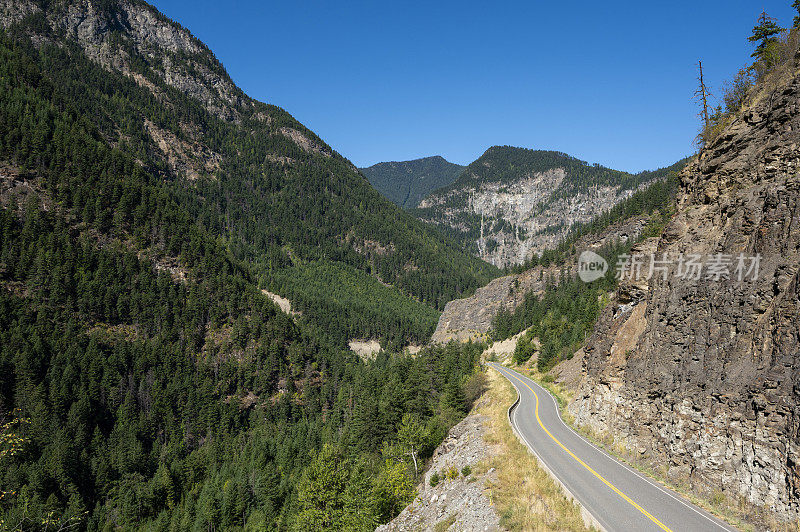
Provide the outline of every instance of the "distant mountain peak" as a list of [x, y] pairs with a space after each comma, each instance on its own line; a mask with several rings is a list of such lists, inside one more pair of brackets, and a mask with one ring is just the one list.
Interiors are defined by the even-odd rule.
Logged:
[[420, 200], [434, 190], [451, 183], [457, 179], [465, 167], [450, 162], [440, 155], [435, 155], [407, 161], [401, 161], [381, 162], [361, 170], [375, 188], [394, 203], [404, 208], [414, 208]]

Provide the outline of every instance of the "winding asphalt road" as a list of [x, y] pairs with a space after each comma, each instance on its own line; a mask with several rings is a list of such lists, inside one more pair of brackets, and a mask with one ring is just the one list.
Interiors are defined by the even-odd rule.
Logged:
[[736, 529], [722, 522], [691, 503], [678, 494], [658, 484], [620, 462], [586, 440], [562, 421], [555, 399], [543, 388], [532, 380], [512, 370], [491, 362], [491, 367], [497, 370], [514, 385], [521, 397], [511, 414], [512, 423], [532, 451], [607, 532], [625, 531], [732, 531]]

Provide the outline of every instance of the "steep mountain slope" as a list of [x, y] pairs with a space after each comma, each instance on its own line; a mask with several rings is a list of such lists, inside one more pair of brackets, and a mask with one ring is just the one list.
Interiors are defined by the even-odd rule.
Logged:
[[[666, 275], [626, 282], [604, 313], [585, 350], [584, 379], [570, 408], [578, 422], [610, 434], [639, 457], [664, 466], [668, 475], [707, 493], [722, 493], [765, 510], [771, 517], [796, 521], [800, 515], [800, 331], [800, 166], [800, 79], [795, 46], [787, 63], [769, 75], [748, 95], [746, 107], [732, 114], [717, 137], [709, 140], [699, 157], [682, 172], [677, 214], [660, 237], [644, 243], [640, 253], [666, 254], [673, 261]], [[678, 257], [700, 254], [705, 265], [698, 279], [678, 277]], [[720, 257], [722, 269], [710, 270], [708, 257]], [[745, 259], [743, 277], [737, 273], [740, 253]], [[750, 270], [755, 256], [761, 257], [756, 271]]]
[[446, 186], [454, 182], [463, 171], [465, 167], [457, 164], [451, 163], [440, 156], [433, 156], [414, 160], [398, 162], [382, 162], [369, 167], [360, 169], [374, 187], [387, 198], [396, 204], [406, 209], [416, 207], [420, 200], [436, 189]]
[[567, 233], [573, 224], [586, 223], [629, 196], [641, 185], [665, 176], [672, 168], [634, 175], [587, 163], [559, 152], [533, 150], [506, 146], [497, 146], [489, 149], [478, 159], [469, 165], [462, 175], [452, 184], [435, 191], [421, 201], [414, 213], [420, 219], [435, 224], [460, 241], [469, 252], [499, 267], [522, 264], [531, 257], [555, 246]]
[[[333, 261], [342, 264], [341, 271], [361, 270], [383, 283], [433, 308], [442, 308], [446, 301], [487, 281], [493, 274], [490, 267], [462, 253], [432, 229], [425, 227], [378, 195], [351, 164], [280, 108], [254, 101], [238, 90], [211, 52], [187, 32], [145, 4], [137, 2], [108, 3], [54, 2], [44, 12], [34, 2], [7, 2], [0, 18], [4, 27], [19, 21], [15, 31], [31, 36], [43, 50], [51, 43], [60, 45], [59, 51], [50, 50], [42, 71], [53, 86], [56, 108], [92, 117], [94, 135], [139, 163], [141, 168], [162, 181], [203, 228], [224, 237], [227, 245], [238, 258], [249, 261], [262, 286], [280, 295], [285, 289], [276, 272], [312, 261]], [[377, 336], [423, 341], [433, 326], [429, 320], [412, 331], [385, 312], [381, 321], [387, 325]], [[310, 315], [321, 315], [319, 298], [295, 289], [296, 306]], [[47, 142], [54, 133], [40, 116], [37, 124], [29, 124]], [[336, 315], [344, 304], [329, 300], [323, 305]], [[427, 311], [409, 299], [411, 314], [420, 316]], [[357, 330], [357, 320], [342, 325]], [[28, 124], [15, 125], [24, 130]]]
[[[281, 109], [253, 101], [239, 91], [206, 47], [144, 2], [0, 2], [0, 420], [0, 529], [140, 529], [162, 530], [372, 529], [405, 503], [413, 486], [413, 470], [397, 447], [403, 419], [423, 460], [465, 411], [464, 384], [474, 371], [477, 353], [473, 347], [426, 350], [413, 357], [383, 355], [368, 365], [344, 348], [348, 335], [364, 333], [399, 343], [428, 336], [436, 320], [435, 305], [491, 276], [491, 269], [464, 254], [380, 196], [348, 162]], [[264, 290], [290, 291], [300, 315], [282, 313]], [[383, 461], [381, 449], [401, 457]]]

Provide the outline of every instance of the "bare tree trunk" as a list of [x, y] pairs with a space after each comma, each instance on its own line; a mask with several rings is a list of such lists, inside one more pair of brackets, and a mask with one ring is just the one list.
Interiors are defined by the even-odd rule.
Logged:
[[704, 122], [704, 126], [708, 127], [709, 123], [708, 104], [708, 100], [709, 92], [704, 82], [704, 77], [703, 72], [702, 61], [698, 61], [699, 75], [699, 87], [695, 94], [701, 99], [702, 110], [701, 115]]

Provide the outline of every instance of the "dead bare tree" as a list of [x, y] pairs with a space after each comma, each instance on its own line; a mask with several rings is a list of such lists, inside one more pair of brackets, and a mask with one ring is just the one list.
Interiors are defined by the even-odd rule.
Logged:
[[709, 126], [709, 120], [708, 101], [711, 96], [710, 92], [704, 81], [702, 61], [698, 61], [699, 75], [698, 79], [699, 83], [699, 87], [695, 92], [695, 98], [699, 100], [702, 108], [700, 114], [700, 116], [703, 120], [704, 129]]

